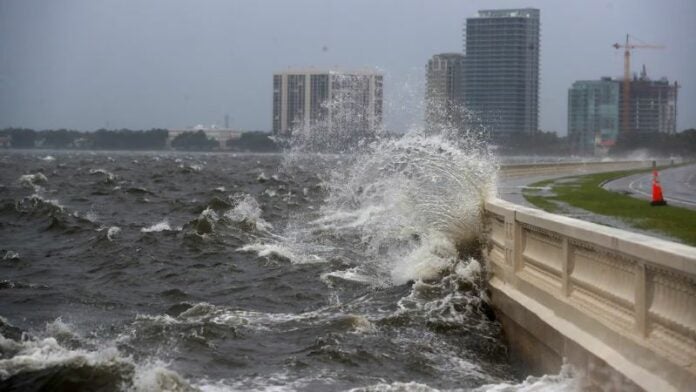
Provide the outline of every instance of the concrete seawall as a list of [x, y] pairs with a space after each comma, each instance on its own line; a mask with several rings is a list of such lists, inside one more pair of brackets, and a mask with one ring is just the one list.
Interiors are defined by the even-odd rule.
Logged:
[[492, 303], [502, 323], [511, 348], [512, 360], [524, 365], [533, 372], [557, 372], [563, 359], [585, 372], [590, 383], [601, 390], [630, 390], [669, 391], [692, 390], [696, 384], [696, 248], [524, 207], [493, 198], [485, 203], [488, 241], [486, 255]]

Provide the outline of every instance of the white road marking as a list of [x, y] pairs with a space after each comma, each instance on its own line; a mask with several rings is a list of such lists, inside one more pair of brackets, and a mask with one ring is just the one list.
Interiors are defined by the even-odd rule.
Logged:
[[[647, 197], [648, 198], [652, 198], [652, 195], [639, 189], [642, 188], [643, 181], [647, 177], [642, 177], [630, 182], [628, 188], [632, 191], [639, 194]], [[696, 206], [696, 202], [690, 200], [669, 196], [671, 197], [662, 196], [666, 201], [690, 205], [692, 206]], [[638, 182], [638, 187], [633, 186]], [[696, 173], [691, 176], [696, 176]]]

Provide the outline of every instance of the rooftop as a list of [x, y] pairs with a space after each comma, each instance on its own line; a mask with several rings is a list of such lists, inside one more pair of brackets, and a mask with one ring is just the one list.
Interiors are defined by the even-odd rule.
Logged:
[[507, 9], [485, 10], [479, 10], [476, 17], [481, 18], [539, 18], [539, 9], [531, 8], [523, 8], [521, 9]]
[[290, 68], [280, 71], [274, 73], [275, 75], [290, 74], [325, 74], [348, 75], [372, 75], [383, 76], [382, 72], [375, 69], [366, 68], [356, 69], [348, 70], [350, 69], [330, 68], [321, 68], [308, 67], [304, 68]]

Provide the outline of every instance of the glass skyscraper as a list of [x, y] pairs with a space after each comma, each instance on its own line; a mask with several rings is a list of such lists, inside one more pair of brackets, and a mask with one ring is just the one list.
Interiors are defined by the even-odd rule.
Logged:
[[465, 104], [481, 122], [495, 139], [503, 141], [507, 135], [523, 133], [528, 134], [538, 131], [539, 56], [540, 38], [540, 13], [538, 9], [526, 8], [524, 9], [482, 10], [474, 18], [467, 18], [464, 33], [465, 66], [464, 68]]
[[586, 155], [592, 155], [601, 152], [597, 149], [608, 149], [615, 144], [618, 136], [620, 123], [619, 118], [619, 83], [608, 78], [603, 78], [602, 80], [582, 81], [574, 82], [568, 93], [568, 136], [574, 153]]

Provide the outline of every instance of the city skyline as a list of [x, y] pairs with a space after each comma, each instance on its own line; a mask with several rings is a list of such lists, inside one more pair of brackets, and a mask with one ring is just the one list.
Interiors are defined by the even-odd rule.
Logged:
[[359, 68], [374, 65], [385, 74], [385, 127], [400, 132], [422, 121], [425, 84], [422, 62], [436, 53], [460, 51], [463, 22], [481, 9], [534, 7], [541, 10], [540, 129], [565, 133], [567, 126], [566, 89], [575, 81], [621, 76], [623, 53], [610, 47], [628, 32], [646, 42], [666, 45], [666, 50], [633, 52], [633, 73], [645, 63], [654, 79], [664, 76], [680, 83], [677, 131], [696, 127], [696, 113], [688, 109], [696, 102], [696, 75], [691, 71], [696, 55], [696, 44], [689, 39], [691, 20], [696, 4], [686, 1], [639, 4], [627, 1], [557, 4], [551, 1], [444, 1], [436, 7], [425, 1], [343, 2], [300, 1], [292, 6], [281, 2], [261, 1], [248, 4], [212, 1], [196, 7], [177, 1], [84, 3], [77, 2], [7, 1], [0, 5], [0, 127], [21, 126], [39, 129], [64, 127], [73, 129], [179, 127], [198, 124], [222, 123], [227, 114], [233, 128], [271, 130], [269, 114], [272, 103], [269, 74], [290, 67], [306, 66]]

